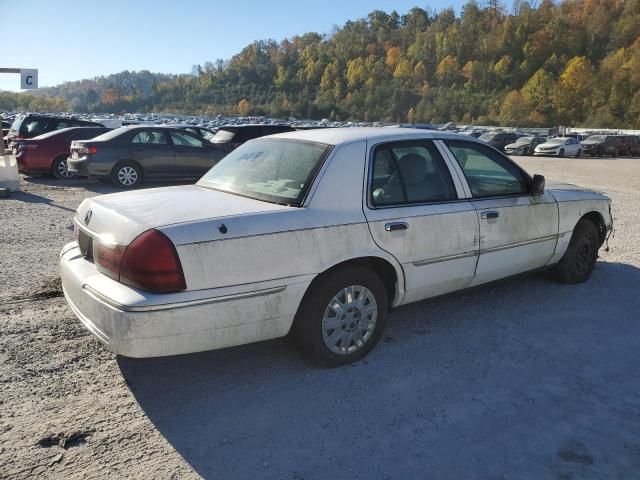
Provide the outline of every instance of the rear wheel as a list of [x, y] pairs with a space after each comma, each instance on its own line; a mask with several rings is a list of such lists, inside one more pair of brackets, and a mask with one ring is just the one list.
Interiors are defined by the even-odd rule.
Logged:
[[566, 252], [560, 261], [552, 270], [558, 280], [564, 283], [576, 284], [586, 281], [591, 275], [597, 259], [600, 245], [598, 230], [596, 226], [593, 222], [587, 219], [581, 219], [575, 227]]
[[352, 363], [366, 356], [379, 340], [385, 328], [388, 309], [388, 297], [384, 283], [378, 275], [367, 268], [359, 266], [349, 266], [329, 273], [318, 281], [306, 295], [297, 313], [294, 327], [297, 340], [304, 352], [317, 364], [328, 367], [335, 367]]
[[131, 188], [139, 185], [142, 181], [142, 172], [139, 166], [133, 162], [121, 162], [114, 167], [111, 175], [113, 183], [117, 186], [124, 188]]
[[68, 171], [67, 160], [67, 156], [58, 156], [54, 161], [52, 165], [51, 172], [53, 176], [57, 179], [61, 180], [73, 178], [76, 175]]

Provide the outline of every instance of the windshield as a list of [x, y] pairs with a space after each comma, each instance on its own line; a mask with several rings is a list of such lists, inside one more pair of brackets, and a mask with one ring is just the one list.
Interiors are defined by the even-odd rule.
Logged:
[[273, 203], [281, 203], [299, 206], [330, 148], [327, 144], [286, 139], [259, 139], [245, 143], [225, 157], [202, 177], [198, 185]]
[[521, 137], [515, 142], [518, 144], [530, 144], [533, 140], [533, 138], [531, 137]]
[[595, 135], [587, 138], [586, 141], [591, 142], [598, 143], [606, 141], [604, 136], [596, 135]]
[[551, 140], [547, 141], [548, 144], [563, 144], [566, 142], [567, 138], [563, 137], [556, 137], [558, 138], [549, 139]]
[[212, 138], [211, 141], [215, 143], [226, 143], [231, 141], [237, 132], [233, 130], [220, 129]]

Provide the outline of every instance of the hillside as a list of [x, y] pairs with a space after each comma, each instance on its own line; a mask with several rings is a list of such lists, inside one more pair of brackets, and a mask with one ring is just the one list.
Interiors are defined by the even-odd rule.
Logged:
[[640, 128], [640, 0], [568, 0], [557, 3], [544, 0], [537, 6], [518, 1], [510, 13], [495, 0], [490, 0], [485, 6], [470, 0], [457, 18], [452, 10], [433, 12], [414, 8], [404, 15], [374, 11], [365, 18], [349, 22], [328, 36], [310, 33], [282, 41], [255, 41], [229, 60], [197, 64], [190, 75], [164, 75], [147, 72], [124, 72], [106, 77], [67, 83], [38, 92], [38, 97], [0, 92], [0, 109], [72, 109], [78, 111], [169, 111], [205, 114], [230, 113], [319, 118], [429, 122], [499, 123], [536, 126], [554, 124]]

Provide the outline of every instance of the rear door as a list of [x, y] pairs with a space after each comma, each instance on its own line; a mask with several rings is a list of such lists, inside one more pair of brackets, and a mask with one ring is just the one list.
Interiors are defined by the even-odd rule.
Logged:
[[176, 130], [169, 133], [174, 149], [175, 158], [174, 163], [174, 172], [177, 177], [192, 178], [198, 178], [208, 171], [215, 163], [215, 160], [211, 150], [204, 145], [203, 140], [185, 131]]
[[149, 128], [137, 131], [130, 140], [130, 146], [131, 156], [142, 166], [145, 177], [156, 178], [168, 178], [175, 175], [174, 166], [174, 148], [165, 130]]
[[479, 228], [476, 211], [470, 201], [463, 199], [464, 193], [459, 178], [451, 174], [450, 161], [443, 156], [438, 146], [432, 140], [412, 140], [378, 144], [371, 147], [367, 177], [368, 185], [364, 211], [373, 238], [380, 247], [395, 257], [402, 266], [405, 276], [405, 296], [403, 303], [410, 302], [464, 288], [472, 281], [477, 260]]
[[551, 259], [555, 249], [558, 233], [558, 209], [556, 201], [549, 192], [537, 195], [530, 195], [528, 176], [510, 159], [491, 148], [479, 143], [460, 140], [445, 140], [445, 143], [456, 162], [475, 207], [480, 227], [480, 253], [474, 279], [472, 285], [479, 284], [542, 267]]

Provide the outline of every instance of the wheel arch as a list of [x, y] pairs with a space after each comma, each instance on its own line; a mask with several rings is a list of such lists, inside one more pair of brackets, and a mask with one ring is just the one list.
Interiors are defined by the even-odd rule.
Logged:
[[607, 231], [606, 223], [603, 216], [600, 212], [594, 210], [585, 214], [580, 218], [578, 222], [584, 219], [591, 221], [595, 225], [599, 235], [600, 246], [605, 242]]
[[300, 305], [304, 303], [309, 294], [313, 291], [315, 285], [322, 281], [327, 275], [339, 269], [346, 268], [352, 265], [356, 265], [365, 267], [371, 270], [375, 273], [380, 276], [386, 288], [389, 300], [389, 305], [396, 305], [396, 303], [404, 291], [404, 277], [400, 266], [395, 266], [387, 259], [376, 256], [363, 256], [338, 262], [315, 276], [307, 288], [301, 300]]
[[143, 177], [144, 177], [145, 173], [145, 171], [141, 163], [136, 160], [132, 158], [125, 158], [123, 159], [117, 160], [114, 164], [111, 170], [111, 174], [112, 173], [114, 172], [116, 168], [123, 164], [130, 163], [135, 164], [140, 170]]

